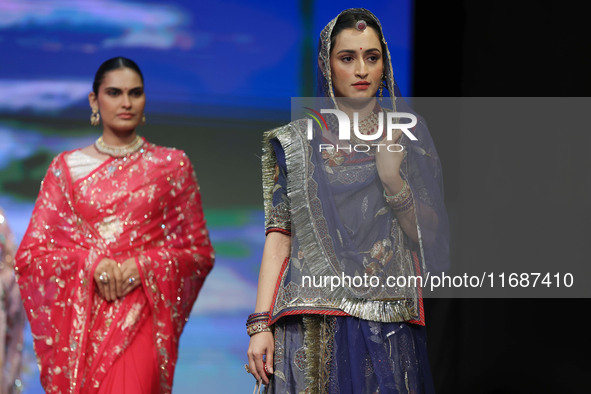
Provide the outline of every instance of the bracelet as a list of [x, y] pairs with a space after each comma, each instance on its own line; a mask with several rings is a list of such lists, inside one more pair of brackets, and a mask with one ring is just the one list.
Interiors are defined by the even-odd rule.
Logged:
[[409, 210], [413, 205], [413, 198], [412, 193], [407, 181], [405, 179], [403, 182], [403, 186], [400, 191], [393, 196], [388, 196], [384, 189], [384, 196], [386, 201], [390, 206], [394, 212], [399, 213]]
[[248, 326], [247, 327], [247, 334], [250, 336], [262, 332], [271, 332], [271, 328], [269, 328], [266, 322], [257, 322], [259, 323], [254, 323]]
[[393, 196], [391, 196], [387, 195], [385, 189], [384, 190], [383, 194], [385, 199], [388, 204], [393, 204], [391, 203], [397, 204], [406, 199], [411, 193], [410, 194], [410, 189], [405, 179], [403, 182], [403, 186], [400, 191]]
[[391, 206], [394, 212], [399, 213], [401, 213], [410, 209], [413, 207], [413, 200], [412, 195], [405, 200], [398, 204], [394, 205]]
[[247, 321], [246, 325], [247, 327], [253, 324], [255, 324], [261, 322], [268, 322], [268, 317], [261, 317], [261, 318], [250, 320]]
[[247, 335], [251, 336], [257, 333], [264, 332], [272, 332], [268, 325], [269, 317], [269, 312], [260, 312], [258, 313], [254, 313], [249, 315], [246, 323]]
[[264, 316], [268, 317], [269, 316], [269, 312], [261, 312], [257, 313], [253, 313], [249, 315], [247, 321], [251, 320], [253, 318]]

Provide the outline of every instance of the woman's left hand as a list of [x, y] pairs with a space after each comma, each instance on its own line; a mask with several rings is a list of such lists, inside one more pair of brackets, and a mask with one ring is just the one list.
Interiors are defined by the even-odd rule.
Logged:
[[141, 280], [135, 259], [136, 258], [129, 258], [120, 264], [121, 276], [122, 278], [118, 289], [120, 289], [120, 294], [117, 295], [120, 298], [125, 296], [133, 290], [142, 285]]
[[403, 187], [400, 171], [401, 164], [405, 156], [404, 150], [397, 152], [390, 152], [385, 145], [393, 144], [398, 142], [402, 134], [402, 130], [394, 130], [392, 140], [397, 142], [390, 142], [385, 140], [379, 141], [382, 145], [376, 148], [376, 168], [381, 181], [388, 195], [394, 195]]

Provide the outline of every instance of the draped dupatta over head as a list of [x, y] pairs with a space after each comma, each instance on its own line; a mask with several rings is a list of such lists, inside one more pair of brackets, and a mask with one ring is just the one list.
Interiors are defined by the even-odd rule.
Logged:
[[[265, 133], [263, 147], [263, 182], [267, 229], [279, 228], [291, 232], [292, 250], [282, 269], [273, 304], [271, 322], [287, 315], [308, 314], [349, 315], [364, 319], [382, 322], [412, 321], [423, 324], [421, 288], [409, 281], [408, 285], [392, 284], [387, 278], [416, 278], [429, 272], [439, 272], [447, 268], [449, 256], [448, 220], [443, 201], [443, 186], [440, 161], [425, 123], [401, 98], [395, 83], [390, 54], [386, 42], [383, 38], [384, 82], [391, 97], [375, 100], [374, 112], [404, 112], [414, 114], [419, 121], [412, 131], [417, 141], [404, 136], [397, 142], [404, 146], [405, 154], [400, 170], [401, 177], [407, 181], [412, 193], [414, 222], [419, 239], [414, 241], [403, 230], [399, 220], [384, 198], [384, 189], [377, 171], [375, 148], [367, 152], [321, 150], [320, 144], [336, 140], [329, 119], [328, 130], [322, 131], [314, 124], [314, 138], [308, 139], [306, 118], [295, 120], [289, 124]], [[319, 91], [332, 108], [339, 108], [339, 98], [335, 98], [330, 63], [331, 34], [339, 17], [344, 13], [354, 13], [366, 21], [373, 21], [379, 28], [379, 38], [383, 36], [380, 23], [372, 13], [364, 9], [348, 9], [330, 22], [321, 32], [319, 46]], [[371, 284], [366, 280], [361, 286], [352, 281], [365, 276], [377, 278]], [[334, 278], [340, 278], [339, 286], [331, 286], [336, 282]]]
[[[95, 393], [108, 370], [132, 341], [142, 324], [150, 317], [160, 372], [160, 392], [170, 392], [177, 355], [179, 338], [204, 280], [213, 265], [213, 252], [205, 225], [199, 190], [191, 163], [182, 151], [145, 143], [141, 150], [122, 158], [110, 158], [88, 175], [76, 181], [72, 180], [65, 158], [69, 152], [63, 153], [54, 159], [44, 179], [29, 226], [17, 254], [16, 267], [19, 284], [31, 326], [44, 389], [50, 393]], [[95, 267], [105, 256], [121, 262], [130, 257], [136, 258], [142, 285], [124, 297], [113, 302], [106, 302], [97, 294], [93, 277]]]

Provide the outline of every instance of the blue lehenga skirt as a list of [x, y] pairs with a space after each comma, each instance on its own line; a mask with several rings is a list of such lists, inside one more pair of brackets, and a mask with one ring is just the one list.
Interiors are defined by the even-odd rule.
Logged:
[[399, 393], [428, 394], [434, 391], [427, 353], [425, 327], [406, 323], [382, 323], [364, 320], [352, 317], [340, 317], [321, 315], [298, 315], [281, 318], [274, 326], [275, 343], [274, 366], [274, 373], [266, 393], [296, 394], [303, 393], [339, 393], [343, 394], [376, 393]]

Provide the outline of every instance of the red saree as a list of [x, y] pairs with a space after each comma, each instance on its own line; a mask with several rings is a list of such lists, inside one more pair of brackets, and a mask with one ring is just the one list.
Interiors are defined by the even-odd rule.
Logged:
[[[150, 321], [153, 345], [159, 371], [159, 392], [171, 392], [179, 338], [204, 280], [213, 265], [213, 252], [205, 225], [199, 190], [191, 163], [182, 151], [145, 143], [141, 150], [124, 158], [110, 158], [85, 177], [73, 182], [63, 152], [54, 159], [44, 179], [29, 226], [16, 257], [16, 268], [19, 286], [30, 322], [44, 390], [49, 393], [96, 393], [112, 367], [133, 341], [145, 322]], [[93, 276], [94, 268], [104, 256], [120, 262], [135, 256], [143, 285], [124, 297], [113, 302], [104, 301], [95, 290]]]

